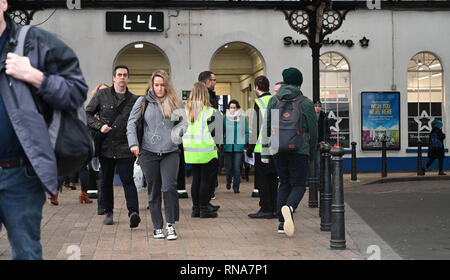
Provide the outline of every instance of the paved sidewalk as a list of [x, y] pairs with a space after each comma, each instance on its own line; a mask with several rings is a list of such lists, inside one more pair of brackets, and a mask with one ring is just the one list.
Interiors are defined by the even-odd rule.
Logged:
[[[330, 232], [320, 232], [320, 220], [317, 209], [308, 208], [308, 191], [294, 215], [296, 230], [294, 236], [290, 238], [277, 232], [278, 220], [274, 219], [255, 220], [248, 218], [247, 214], [257, 211], [259, 198], [251, 198], [253, 181], [241, 183], [241, 194], [234, 194], [232, 190], [226, 190], [224, 182], [225, 178], [220, 176], [220, 186], [216, 192], [217, 199], [212, 202], [216, 205], [221, 205], [218, 218], [214, 219], [191, 218], [191, 199], [180, 199], [180, 221], [175, 225], [179, 236], [178, 240], [173, 241], [153, 239], [153, 228], [149, 211], [147, 209], [147, 193], [146, 189], [139, 193], [141, 223], [138, 228], [130, 230], [122, 186], [115, 186], [115, 202], [114, 225], [106, 226], [102, 223], [104, 216], [96, 215], [96, 201], [88, 205], [78, 203], [79, 187], [74, 191], [64, 190], [60, 197], [60, 206], [54, 206], [47, 203], [44, 207], [42, 226], [42, 242], [45, 260], [65, 260], [76, 256], [78, 247], [81, 260], [159, 260], [163, 259], [194, 260], [279, 260], [302, 260], [306, 259], [323, 260], [341, 260], [364, 259], [365, 248], [359, 248], [349, 233], [353, 224], [365, 225], [357, 216], [349, 215], [353, 220], [347, 220], [346, 250], [330, 250]], [[12, 258], [5, 229], [0, 234], [0, 260]]]

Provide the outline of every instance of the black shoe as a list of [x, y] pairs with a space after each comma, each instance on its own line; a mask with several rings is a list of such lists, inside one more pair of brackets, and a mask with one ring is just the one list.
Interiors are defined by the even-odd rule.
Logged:
[[217, 212], [209, 211], [211, 210], [207, 207], [200, 207], [200, 218], [216, 218], [218, 216]]
[[437, 174], [440, 175], [448, 175], [442, 171], [441, 171]]
[[108, 214], [107, 212], [103, 222], [104, 225], [113, 225], [113, 213], [109, 212]]
[[182, 199], [189, 198], [188, 193], [186, 192], [178, 192], [178, 198]]
[[231, 188], [231, 184], [227, 184], [226, 187], [227, 190], [230, 190]]
[[259, 197], [259, 192], [254, 190], [252, 193], [251, 197]]
[[141, 221], [141, 220], [137, 212], [133, 212], [130, 216], [130, 228], [134, 228], [138, 227], [138, 226]]
[[194, 218], [199, 218], [200, 216], [200, 209], [199, 207], [195, 207], [195, 205], [192, 209], [191, 217]]
[[210, 207], [215, 211], [216, 211], [221, 207], [218, 205], [216, 206], [211, 204], [210, 202], [208, 205]]
[[274, 218], [273, 213], [271, 212], [264, 212], [260, 210], [256, 213], [250, 214], [248, 214], [249, 218], [256, 219], [261, 219], [265, 218], [266, 219], [270, 219]]
[[97, 193], [88, 193], [88, 198], [91, 199], [98, 199], [98, 197]]
[[101, 209], [98, 209], [97, 211], [97, 215], [105, 215], [106, 214], [105, 210]]
[[284, 223], [282, 222], [281, 221], [278, 227], [278, 233], [282, 234], [285, 233], [284, 230]]
[[234, 193], [240, 193], [240, 191], [238, 190], [234, 190]]

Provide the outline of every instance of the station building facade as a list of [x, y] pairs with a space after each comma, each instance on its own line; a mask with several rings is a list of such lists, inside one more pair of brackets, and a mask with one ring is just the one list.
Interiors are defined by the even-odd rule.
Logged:
[[[79, 57], [83, 73], [91, 90], [102, 81], [111, 84], [113, 66], [120, 64], [128, 65], [131, 73], [129, 89], [136, 94], [143, 95], [152, 72], [158, 68], [168, 71], [180, 97], [186, 99], [200, 72], [211, 69], [216, 75], [217, 82], [216, 91], [221, 97], [222, 106], [231, 99], [237, 99], [244, 109], [252, 108], [255, 95], [252, 81], [259, 75], [265, 75], [269, 78], [272, 89], [275, 83], [282, 80], [281, 74], [284, 68], [297, 67], [303, 72], [304, 81], [301, 92], [312, 99], [312, 64], [311, 51], [305, 37], [290, 28], [282, 11], [275, 9], [205, 8], [142, 8], [120, 9], [116, 8], [46, 9], [36, 11], [30, 23], [51, 32], [71, 46]], [[388, 171], [414, 171], [417, 167], [417, 150], [418, 140], [427, 145], [430, 124], [433, 119], [442, 119], [444, 133], [450, 131], [450, 104], [449, 100], [450, 60], [450, 10], [362, 9], [347, 11], [341, 27], [326, 37], [321, 49], [320, 66], [321, 88], [320, 99], [330, 119], [332, 131], [331, 143], [344, 147], [347, 151], [344, 161], [345, 172], [350, 170], [351, 142], [356, 142], [356, 153], [358, 160], [358, 172], [381, 170], [380, 150], [363, 149], [367, 140], [376, 141], [379, 134], [387, 135], [398, 144], [398, 149], [388, 151]], [[398, 93], [398, 125], [393, 125], [388, 132], [384, 127], [363, 127], [362, 96], [367, 93]], [[449, 136], [445, 141], [446, 148], [450, 145]], [[450, 166], [450, 162], [445, 160], [446, 169]]]

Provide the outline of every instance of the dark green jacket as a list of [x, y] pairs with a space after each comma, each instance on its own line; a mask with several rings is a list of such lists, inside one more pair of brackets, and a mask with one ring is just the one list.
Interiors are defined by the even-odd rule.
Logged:
[[[307, 99], [301, 103], [301, 107], [303, 116], [303, 129], [306, 138], [298, 151], [299, 154], [306, 155], [311, 159], [315, 154], [318, 136], [318, 127], [317, 118], [313, 103], [310, 99]], [[285, 84], [277, 92], [276, 96], [279, 100], [283, 99], [290, 100], [300, 95], [303, 95], [300, 89], [293, 85]], [[277, 98], [272, 98], [269, 102], [263, 129], [267, 129], [267, 136], [270, 136], [271, 128], [271, 110], [276, 108], [278, 104]], [[263, 145], [262, 158], [267, 158], [271, 154], [273, 155], [279, 152], [270, 148], [270, 141], [267, 139], [263, 139]]]

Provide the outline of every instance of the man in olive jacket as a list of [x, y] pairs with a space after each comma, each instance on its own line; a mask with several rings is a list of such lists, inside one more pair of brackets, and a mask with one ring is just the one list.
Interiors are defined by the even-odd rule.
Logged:
[[[278, 229], [279, 233], [284, 233], [291, 237], [294, 233], [294, 227], [292, 214], [299, 204], [306, 190], [306, 183], [309, 167], [309, 161], [315, 156], [318, 134], [318, 128], [317, 119], [313, 103], [310, 99], [305, 99], [301, 104], [302, 115], [303, 119], [302, 123], [303, 140], [302, 144], [298, 150], [294, 152], [289, 152], [279, 153], [276, 147], [271, 147], [267, 137], [263, 141], [262, 162], [266, 162], [270, 154], [274, 155], [275, 164], [280, 181], [280, 185], [278, 191], [278, 198], [277, 207], [280, 224]], [[300, 89], [303, 79], [301, 72], [295, 68], [289, 68], [284, 70], [282, 74], [284, 85], [277, 91], [276, 98], [270, 99], [267, 109], [267, 117], [264, 124], [267, 128], [267, 136], [271, 134], [272, 109], [278, 108], [278, 100], [290, 100], [303, 95]]]
[[[106, 214], [104, 221], [105, 225], [113, 225], [113, 211], [114, 205], [113, 182], [116, 164], [123, 185], [130, 221], [130, 228], [137, 227], [140, 222], [139, 211], [138, 197], [133, 177], [134, 161], [135, 159], [129, 148], [126, 134], [127, 130], [127, 124], [130, 113], [138, 97], [130, 92], [127, 87], [129, 76], [129, 69], [125, 66], [116, 66], [113, 72], [113, 79], [114, 83], [112, 87], [99, 90], [90, 102], [86, 108], [88, 126], [93, 129], [97, 130], [106, 135], [101, 147], [100, 156], [102, 182], [100, 187], [101, 191], [101, 196]], [[108, 126], [119, 105], [124, 102], [124, 106], [112, 124]], [[99, 118], [94, 117], [97, 113]]]

